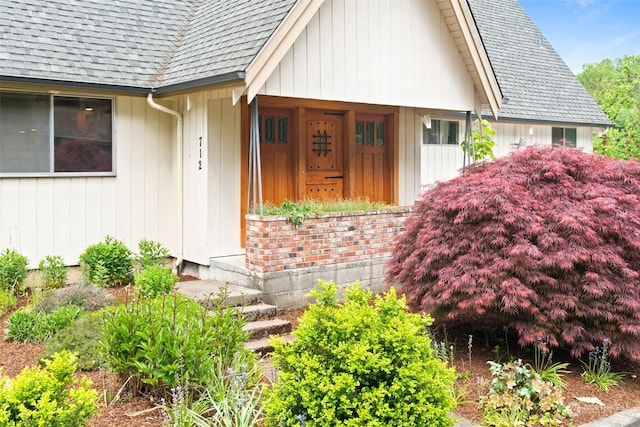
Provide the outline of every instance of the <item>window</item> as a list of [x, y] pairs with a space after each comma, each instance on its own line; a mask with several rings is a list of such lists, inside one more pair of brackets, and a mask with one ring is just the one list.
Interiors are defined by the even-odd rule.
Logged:
[[554, 127], [552, 130], [552, 146], [561, 146], [571, 148], [577, 148], [577, 133], [576, 128], [558, 128]]
[[0, 92], [0, 174], [9, 175], [49, 175], [59, 173], [113, 173], [113, 151], [112, 120], [113, 100], [109, 99], [10, 92]]
[[459, 138], [459, 122], [455, 121], [431, 120], [431, 127], [430, 129], [423, 125], [423, 144], [433, 144], [454, 145], [458, 145], [460, 141]]
[[385, 124], [383, 118], [378, 120], [356, 120], [356, 146], [384, 146], [384, 128]]

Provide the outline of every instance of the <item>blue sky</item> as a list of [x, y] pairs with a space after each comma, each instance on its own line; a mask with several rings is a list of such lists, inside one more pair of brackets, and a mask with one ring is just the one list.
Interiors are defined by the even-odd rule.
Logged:
[[640, 55], [640, 0], [519, 0], [522, 6], [574, 73], [582, 72], [582, 65], [586, 63], [597, 63], [607, 58], [611, 59], [620, 58], [626, 55]]

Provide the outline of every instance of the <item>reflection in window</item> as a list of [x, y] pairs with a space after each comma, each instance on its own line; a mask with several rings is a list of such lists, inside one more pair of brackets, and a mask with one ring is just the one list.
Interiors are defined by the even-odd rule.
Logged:
[[459, 142], [459, 122], [455, 121], [435, 120], [431, 120], [431, 128], [429, 129], [423, 125], [423, 144], [457, 145]]
[[113, 151], [112, 130], [112, 99], [106, 99], [9, 92], [0, 92], [0, 174], [50, 174], [56, 172], [113, 172], [112, 155]]
[[576, 128], [560, 128], [552, 127], [552, 146], [561, 146], [571, 148], [577, 148], [577, 133]]

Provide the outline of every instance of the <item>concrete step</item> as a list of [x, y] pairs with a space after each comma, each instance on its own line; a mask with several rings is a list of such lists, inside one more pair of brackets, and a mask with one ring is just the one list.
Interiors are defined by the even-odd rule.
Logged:
[[[273, 347], [270, 343], [272, 337], [267, 337], [253, 340], [246, 342], [244, 347], [248, 350], [259, 354], [263, 356], [273, 351]], [[290, 342], [295, 340], [295, 336], [288, 333], [280, 336], [285, 342]]]
[[239, 307], [239, 311], [245, 315], [247, 322], [251, 322], [256, 320], [259, 318], [272, 318], [276, 316], [277, 312], [277, 308], [276, 306], [263, 303], [255, 303], [257, 304], [248, 305]]
[[230, 306], [238, 306], [251, 304], [259, 300], [262, 295], [262, 291], [258, 290], [215, 280], [195, 280], [191, 281], [179, 282], [177, 285], [178, 291], [182, 294], [202, 303], [215, 300], [221, 293], [227, 292], [226, 304]]
[[250, 333], [249, 340], [253, 340], [263, 338], [267, 338], [271, 335], [282, 335], [291, 332], [292, 328], [291, 322], [282, 319], [274, 318], [275, 319], [260, 320], [249, 322], [243, 327], [243, 330]]

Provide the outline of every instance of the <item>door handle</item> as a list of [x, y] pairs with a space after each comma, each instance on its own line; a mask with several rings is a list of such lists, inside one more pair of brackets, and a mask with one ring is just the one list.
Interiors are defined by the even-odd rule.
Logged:
[[342, 179], [345, 177], [342, 175], [338, 175], [340, 176], [325, 176], [324, 179]]

